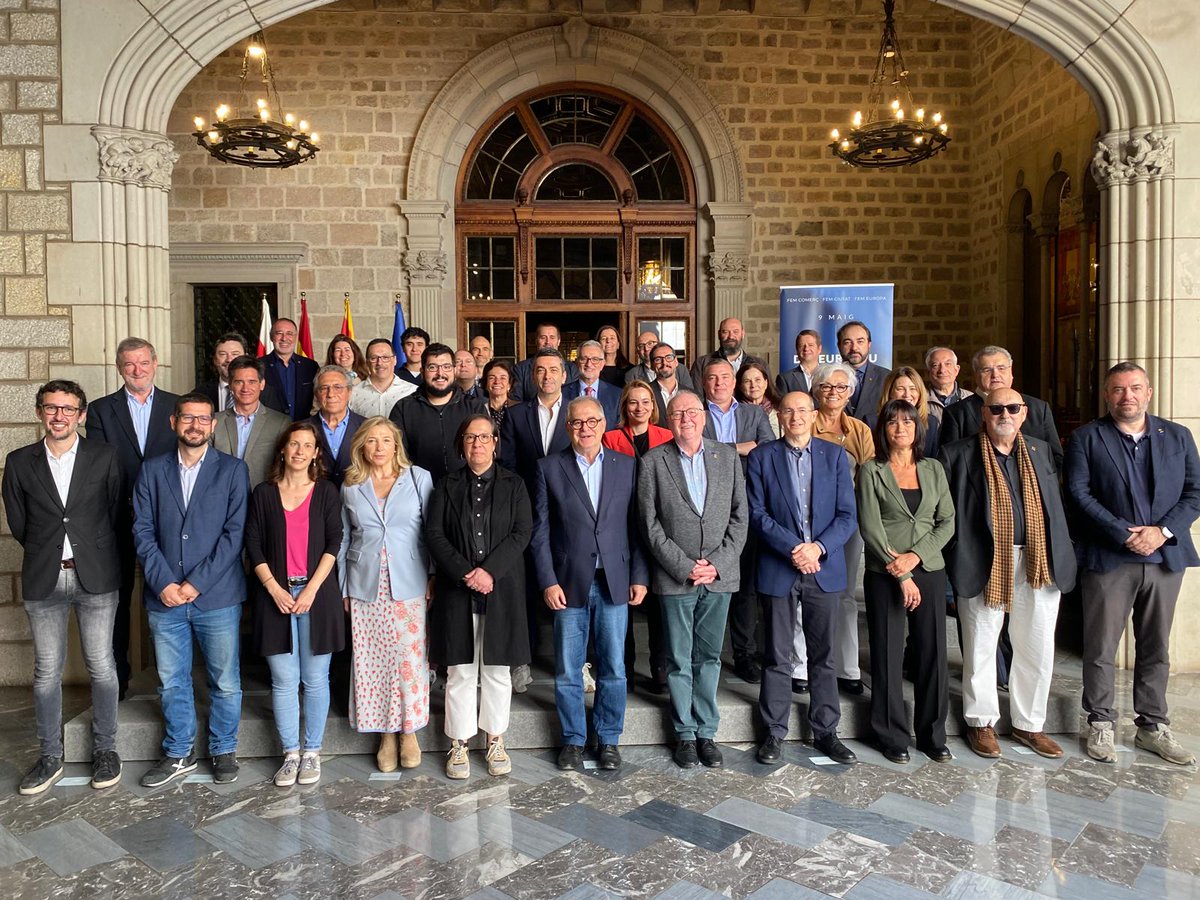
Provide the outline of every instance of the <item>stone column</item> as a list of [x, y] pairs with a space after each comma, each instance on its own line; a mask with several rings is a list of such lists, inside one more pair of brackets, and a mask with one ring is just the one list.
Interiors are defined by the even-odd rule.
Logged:
[[709, 321], [697, 321], [697, 333], [693, 354], [696, 359], [715, 343], [716, 327], [719, 322], [728, 317], [744, 318], [746, 291], [749, 284], [748, 268], [752, 236], [753, 203], [724, 203], [710, 202], [704, 207], [712, 222], [712, 250], [707, 259], [707, 268], [713, 284], [712, 316]]
[[[1053, 380], [1047, 358], [1052, 358], [1052, 342], [1053, 338], [1052, 321], [1054, 301], [1054, 260], [1052, 256], [1052, 240], [1058, 232], [1058, 213], [1033, 213], [1027, 218], [1038, 240], [1040, 257], [1039, 269], [1040, 277], [1039, 289], [1040, 301], [1038, 322], [1025, 322], [1025, 329], [1035, 328], [1040, 336], [1039, 344], [1043, 349], [1042, 359], [1039, 363], [1036, 395], [1054, 406], [1057, 398], [1052, 393]], [[1024, 373], [1019, 384], [1030, 384], [1028, 373]]]
[[402, 255], [402, 265], [408, 276], [409, 290], [409, 306], [406, 317], [407, 324], [427, 329], [433, 340], [457, 346], [456, 325], [456, 311], [452, 289], [446, 290], [446, 276], [452, 260], [444, 249], [454, 243], [445, 239], [443, 229], [449, 226], [447, 218], [448, 204], [443, 201], [406, 201], [399, 204], [401, 213], [407, 223], [406, 248]]

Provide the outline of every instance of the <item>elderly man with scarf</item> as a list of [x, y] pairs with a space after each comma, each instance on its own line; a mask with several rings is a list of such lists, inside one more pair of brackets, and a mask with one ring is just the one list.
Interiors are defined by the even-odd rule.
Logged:
[[1010, 707], [1013, 738], [1046, 758], [1060, 758], [1063, 750], [1043, 732], [1053, 665], [1055, 626], [1061, 593], [1071, 591], [1076, 579], [1076, 561], [1068, 530], [1051, 447], [1043, 441], [1020, 432], [1027, 410], [1021, 394], [1009, 387], [989, 392], [983, 403], [981, 433], [944, 446], [940, 457], [946, 467], [957, 516], [955, 537], [946, 554], [950, 578], [958, 598], [963, 638], [963, 698], [968, 742], [975, 754], [992, 759], [1001, 755], [994, 728], [1000, 716], [995, 667], [996, 645], [1007, 613], [1014, 655], [1010, 681]]

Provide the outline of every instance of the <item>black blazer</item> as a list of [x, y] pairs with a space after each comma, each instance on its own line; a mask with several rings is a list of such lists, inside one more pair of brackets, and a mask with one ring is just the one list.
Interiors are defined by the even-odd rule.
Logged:
[[[263, 405], [280, 412], [287, 413], [285, 402], [268, 382], [264, 388], [260, 397], [260, 401]], [[216, 412], [221, 411], [218, 379], [210, 381], [196, 386], [193, 392], [202, 394], [212, 401]]]
[[[509, 408], [501, 428], [500, 457], [501, 465], [519, 475], [525, 483], [528, 494], [532, 499], [537, 481], [537, 461], [547, 455], [543, 451], [536, 395], [533, 400], [525, 401]], [[571, 446], [566, 426], [568, 399], [563, 395], [556, 429], [550, 444], [549, 453], [553, 454]]]
[[352, 438], [366, 419], [351, 410], [347, 410], [348, 421], [347, 428], [335, 459], [326, 437], [322, 420], [319, 414], [311, 416], [307, 419], [315, 428], [326, 476], [336, 487], [340, 488], [344, 479], [345, 473], [352, 463], [350, 453]]
[[[939, 436], [939, 440], [943, 446], [968, 437], [975, 437], [981, 429], [983, 400], [976, 392], [952, 405], [944, 410]], [[1022, 398], [1027, 407], [1026, 418], [1021, 430], [1025, 436], [1038, 438], [1047, 444], [1052, 455], [1055, 471], [1060, 473], [1063, 464], [1064, 454], [1051, 409], [1047, 403], [1035, 397], [1021, 393]]]
[[143, 460], [175, 451], [178, 440], [169, 423], [179, 396], [156, 387], [154, 391], [144, 454], [139, 448], [132, 418], [129, 412], [126, 390], [122, 387], [115, 392], [93, 401], [87, 408], [86, 432], [89, 439], [109, 444], [116, 448], [121, 476], [122, 511], [132, 516], [132, 495]]
[[873, 363], [868, 362], [865, 368], [861, 392], [857, 403], [851, 411], [847, 405], [847, 412], [862, 421], [868, 415], [878, 413], [884, 383], [891, 370]]
[[12, 451], [6, 458], [2, 488], [8, 527], [25, 552], [22, 561], [22, 595], [27, 602], [47, 599], [56, 588], [65, 537], [69, 538], [80, 584], [87, 593], [98, 594], [118, 590], [120, 579], [120, 567], [116, 547], [116, 532], [121, 504], [121, 477], [116, 449], [100, 442], [80, 437], [66, 504], [62, 504], [46, 456], [43, 440]]
[[[947, 471], [955, 512], [955, 536], [944, 552], [950, 580], [958, 597], [976, 597], [983, 593], [991, 573], [994, 546], [988, 510], [988, 497], [977, 435], [947, 445], [943, 444], [940, 458]], [[1075, 585], [1077, 571], [1075, 554], [1067, 526], [1061, 491], [1049, 448], [1043, 440], [1025, 434], [1026, 442], [1034, 467], [1041, 495], [1051, 573], [1054, 584], [1063, 593], [1069, 592]]]
[[278, 359], [277, 354], [273, 351], [263, 358], [266, 374], [267, 390], [273, 391], [279, 403], [278, 409], [290, 415], [294, 422], [309, 418], [313, 409], [314, 389], [314, 382], [320, 367], [314, 360], [294, 354], [289, 361], [289, 367], [297, 366], [297, 377], [294, 409], [288, 410], [286, 402], [287, 394], [280, 374], [273, 362]]
[[[255, 488], [250, 501], [245, 530], [245, 549], [252, 569], [265, 561], [276, 581], [287, 589], [286, 519], [277, 484], [266, 480]], [[327, 480], [322, 479], [315, 484], [311, 495], [308, 521], [307, 574], [311, 575], [316, 569], [323, 554], [338, 555], [343, 535], [340, 492]], [[345, 645], [345, 628], [339, 575], [336, 564], [319, 588], [310, 613], [312, 654], [318, 655], [341, 651]], [[282, 614], [258, 578], [253, 575], [250, 579], [254, 615], [253, 644], [256, 653], [266, 656], [292, 652], [290, 615]]]

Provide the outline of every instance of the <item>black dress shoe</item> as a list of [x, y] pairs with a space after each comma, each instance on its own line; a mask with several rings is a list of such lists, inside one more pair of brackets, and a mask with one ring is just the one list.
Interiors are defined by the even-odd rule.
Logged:
[[838, 763], [845, 764], [850, 764], [857, 761], [856, 755], [842, 743], [836, 733], [814, 739], [814, 747], [824, 755]]
[[696, 741], [679, 741], [673, 755], [675, 763], [681, 768], [688, 769], [696, 767], [699, 763], [699, 758], [697, 754]]
[[621, 764], [621, 758], [617, 745], [599, 745], [597, 756], [599, 763], [599, 767], [604, 770], [615, 770], [619, 768]]
[[734, 673], [740, 678], [748, 683], [757, 684], [761, 682], [761, 668], [757, 662], [750, 657], [744, 656], [735, 659], [734, 666]]
[[801, 694], [805, 694], [809, 693], [809, 682], [804, 679], [793, 678], [791, 681], [791, 688], [793, 693]]
[[582, 747], [578, 745], [574, 745], [569, 744], [563, 746], [557, 758], [557, 767], [561, 770], [573, 770], [578, 768], [582, 763]]
[[861, 679], [849, 679], [837, 678], [839, 690], [847, 694], [854, 695], [860, 695], [864, 693], [864, 685]]
[[775, 765], [781, 763], [782, 740], [776, 736], [768, 735], [760, 744], [757, 751], [757, 760], [764, 765]]
[[668, 688], [666, 681], [659, 681], [656, 677], [652, 677], [644, 681], [644, 687], [649, 692], [658, 695], [667, 694]]
[[898, 764], [907, 764], [910, 760], [910, 756], [906, 748], [885, 747], [880, 748], [884, 757], [891, 762]]
[[723, 756], [718, 746], [712, 739], [698, 738], [696, 743], [697, 753], [700, 761], [705, 767], [712, 768], [719, 768], [723, 766]]
[[947, 747], [943, 746], [924, 750], [924, 754], [931, 760], [935, 762], [948, 762], [953, 758], [951, 753]]

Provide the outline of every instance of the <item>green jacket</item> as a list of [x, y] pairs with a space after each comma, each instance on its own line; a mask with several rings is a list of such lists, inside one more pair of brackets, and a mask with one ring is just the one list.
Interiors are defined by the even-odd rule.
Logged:
[[888, 463], [870, 459], [859, 466], [856, 489], [860, 532], [865, 543], [865, 564], [869, 571], [884, 573], [892, 557], [889, 548], [897, 553], [914, 552], [920, 557], [922, 570], [937, 571], [946, 567], [941, 551], [954, 535], [955, 513], [944, 467], [935, 459], [926, 458], [917, 462], [917, 472], [922, 494], [916, 514], [911, 514]]

